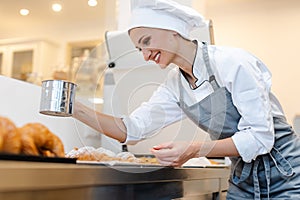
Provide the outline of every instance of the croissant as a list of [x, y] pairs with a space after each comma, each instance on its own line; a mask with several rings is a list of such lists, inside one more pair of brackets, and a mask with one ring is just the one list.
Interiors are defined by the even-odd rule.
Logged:
[[21, 138], [20, 133], [19, 133], [17, 128], [13, 122], [9, 119], [4, 117], [0, 117], [0, 151], [6, 153], [19, 154], [21, 151]]
[[63, 157], [65, 156], [64, 147], [62, 141], [45, 126], [39, 123], [29, 123], [18, 129], [21, 134], [21, 141], [22, 145], [21, 150], [23, 154], [28, 155], [37, 155], [35, 156], [41, 155], [51, 157]]

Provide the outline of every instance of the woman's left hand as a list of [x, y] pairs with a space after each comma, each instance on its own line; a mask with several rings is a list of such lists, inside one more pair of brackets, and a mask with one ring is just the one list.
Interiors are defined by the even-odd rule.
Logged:
[[200, 143], [192, 142], [167, 142], [169, 143], [165, 143], [152, 147], [151, 152], [155, 155], [157, 159], [160, 163], [161, 164], [165, 166], [180, 166], [190, 159], [195, 157], [199, 157]]

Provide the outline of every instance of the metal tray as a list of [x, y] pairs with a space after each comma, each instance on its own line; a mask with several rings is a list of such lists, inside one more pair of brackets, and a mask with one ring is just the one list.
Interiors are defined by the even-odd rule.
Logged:
[[136, 163], [129, 162], [113, 161], [101, 161], [103, 162], [95, 161], [91, 161], [77, 160], [76, 163], [79, 164], [87, 164], [94, 165], [111, 166], [118, 166], [135, 167], [154, 167], [158, 168], [157, 167], [161, 168], [162, 167], [166, 167], [158, 164], [152, 164]]
[[31, 156], [20, 154], [10, 154], [0, 153], [0, 161], [3, 160], [9, 160], [20, 161], [37, 162], [43, 162], [60, 163], [65, 163], [76, 164], [76, 160], [78, 159], [71, 158], [55, 157]]

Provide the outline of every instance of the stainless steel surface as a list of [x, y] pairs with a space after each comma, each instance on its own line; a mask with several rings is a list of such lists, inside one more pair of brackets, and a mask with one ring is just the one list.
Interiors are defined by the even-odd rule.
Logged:
[[229, 168], [170, 168], [127, 167], [110, 167], [93, 165], [46, 163], [5, 161], [0, 161], [0, 199], [11, 200], [53, 199], [57, 200], [61, 199], [65, 200], [70, 199], [82, 200], [105, 199], [156, 199], [171, 199], [182, 198], [187, 199], [217, 193], [227, 189], [227, 185], [223, 183], [227, 181], [229, 173]]
[[46, 80], [42, 82], [42, 89], [40, 107], [40, 113], [48, 115], [59, 116], [68, 117], [66, 116], [71, 116], [73, 111], [73, 104], [75, 96], [76, 85], [74, 83], [62, 80]]

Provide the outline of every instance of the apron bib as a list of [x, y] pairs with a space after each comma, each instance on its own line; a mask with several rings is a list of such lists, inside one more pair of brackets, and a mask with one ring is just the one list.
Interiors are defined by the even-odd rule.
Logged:
[[[230, 186], [227, 195], [227, 199], [235, 199], [239, 200], [242, 198], [259, 199], [264, 198], [268, 199], [271, 195], [279, 197], [285, 198], [300, 194], [300, 176], [294, 176], [294, 167], [300, 172], [300, 144], [299, 139], [284, 119], [274, 117], [275, 139], [275, 144], [270, 153], [264, 155], [258, 156], [256, 160], [246, 164], [240, 157], [231, 157], [232, 164], [231, 171], [231, 176], [229, 182]], [[235, 106], [233, 104], [231, 95], [225, 87], [220, 87], [217, 82], [211, 68], [208, 53], [207, 45], [205, 42], [202, 49], [204, 61], [209, 77], [208, 81], [213, 88], [214, 92], [206, 97], [198, 103], [188, 106], [184, 101], [183, 92], [184, 90], [181, 82], [180, 73], [178, 82], [180, 95], [178, 104], [186, 115], [189, 118], [202, 129], [208, 133], [212, 140], [222, 139], [230, 137], [238, 131], [238, 124], [241, 117]], [[294, 188], [289, 192], [282, 192], [290, 188]], [[296, 161], [292, 162], [293, 158]], [[296, 188], [294, 185], [298, 185]]]
[[206, 97], [201, 101], [191, 106], [186, 105], [183, 98], [183, 88], [182, 84], [180, 80], [180, 72], [179, 75], [179, 81], [180, 101], [178, 104], [182, 109], [185, 114], [195, 123], [201, 128], [205, 131], [209, 133], [212, 140], [222, 139], [230, 137], [236, 132], [238, 131], [237, 127], [239, 121], [241, 117], [235, 106], [233, 104], [232, 100], [231, 95], [225, 87], [219, 87], [211, 68], [207, 51], [207, 47], [204, 43], [203, 56], [209, 76], [209, 82], [213, 88], [214, 92]]

